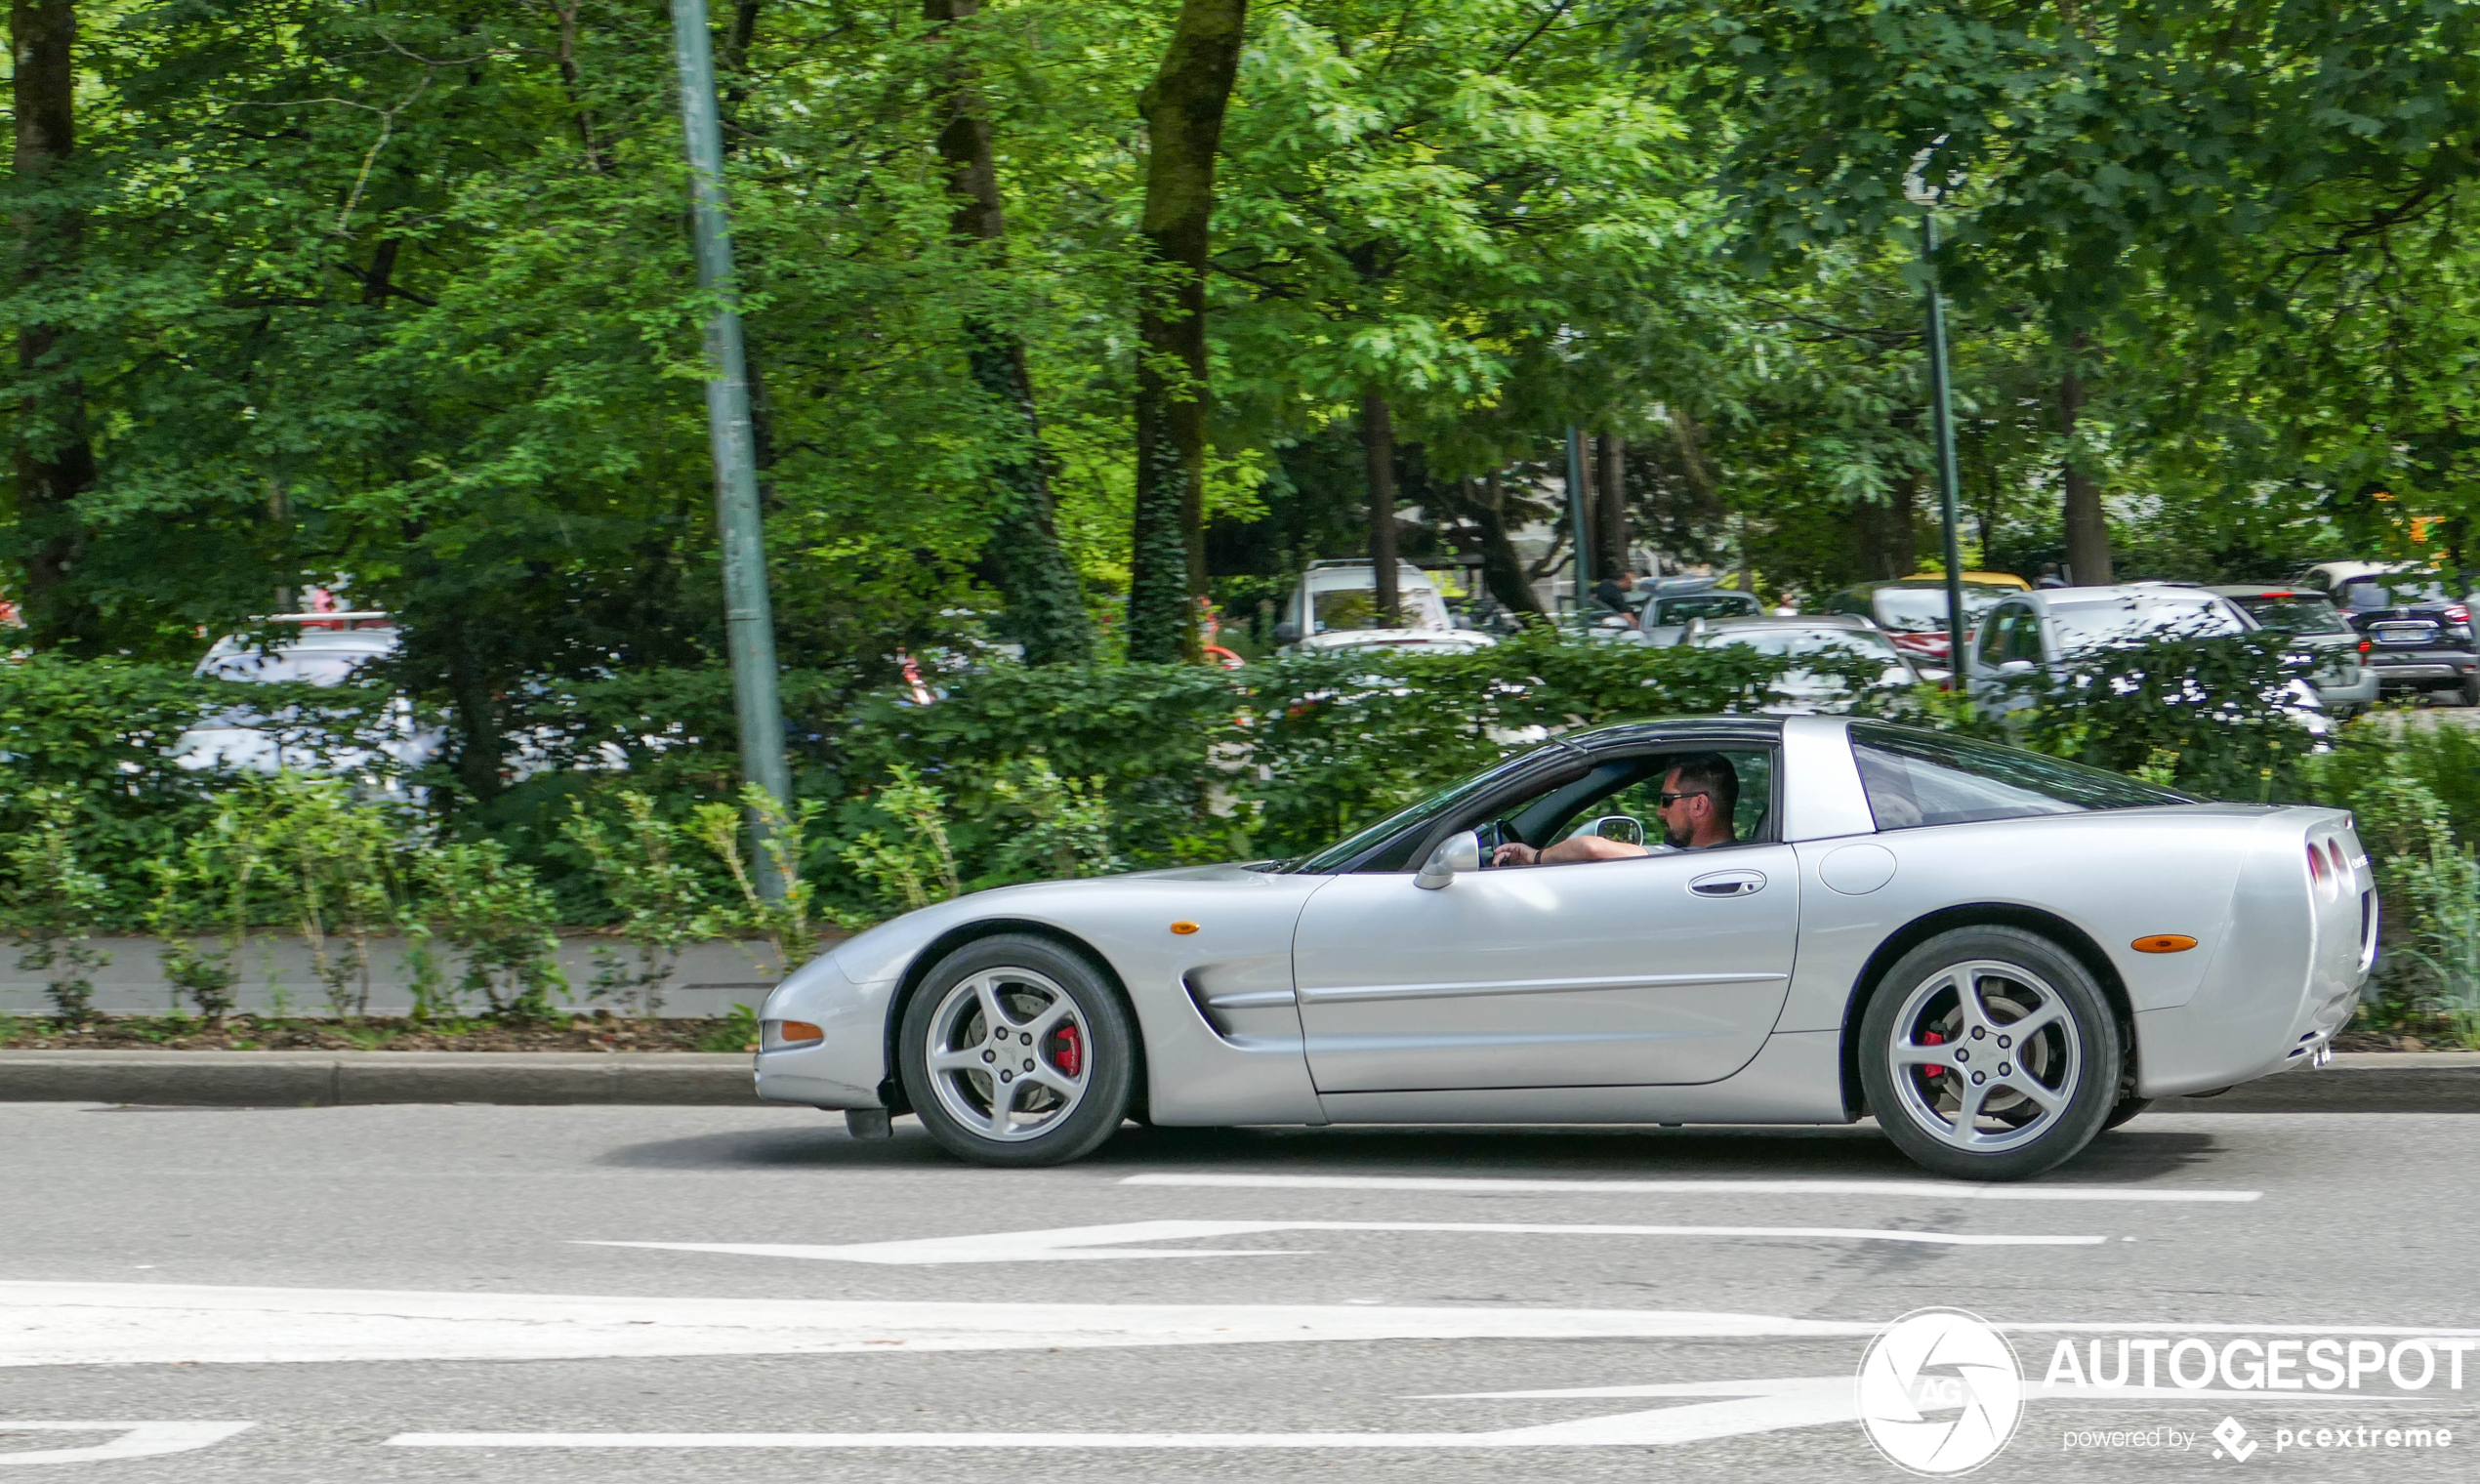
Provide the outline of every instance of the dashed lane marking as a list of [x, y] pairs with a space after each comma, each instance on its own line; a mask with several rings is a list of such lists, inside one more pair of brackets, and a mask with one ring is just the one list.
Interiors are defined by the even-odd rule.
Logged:
[[255, 1425], [250, 1422], [0, 1421], [0, 1441], [15, 1435], [45, 1433], [87, 1434], [104, 1432], [119, 1434], [106, 1442], [79, 1447], [25, 1450], [0, 1450], [0, 1466], [100, 1462], [186, 1452], [212, 1446]]

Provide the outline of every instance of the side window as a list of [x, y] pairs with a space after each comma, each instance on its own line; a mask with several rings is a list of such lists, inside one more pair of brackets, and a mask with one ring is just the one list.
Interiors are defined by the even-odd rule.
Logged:
[[2043, 660], [2039, 616], [2032, 609], [2019, 607], [2014, 610], [2014, 622], [2009, 626], [2001, 662], [2023, 660], [2038, 664]]
[[1485, 847], [1518, 842], [1542, 848], [1567, 838], [1588, 823], [1606, 815], [1628, 815], [1640, 823], [1646, 845], [1659, 845], [1664, 835], [1659, 810], [1663, 782], [1680, 759], [1709, 751], [1724, 760], [1738, 787], [1731, 807], [1736, 843], [1770, 843], [1779, 836], [1773, 808], [1776, 753], [1772, 749], [1738, 746], [1710, 749], [1674, 749], [1603, 763], [1585, 776], [1495, 809], [1490, 818], [1463, 828], [1480, 828]]
[[1851, 726], [1852, 748], [1875, 822], [1881, 831], [1918, 827], [2196, 802], [2188, 797], [2114, 773], [2025, 751], [1967, 739], [1862, 722]]
[[2017, 615], [2025, 610], [2011, 606], [2001, 606], [1991, 612], [1984, 621], [1978, 639], [1978, 657], [1985, 666], [1993, 667], [2000, 662], [2006, 644], [2007, 637]]

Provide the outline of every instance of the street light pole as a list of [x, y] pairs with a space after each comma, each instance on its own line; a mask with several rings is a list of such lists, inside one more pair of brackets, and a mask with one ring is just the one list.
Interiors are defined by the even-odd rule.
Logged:
[[[686, 149], [692, 177], [694, 237], [699, 284], [715, 301], [703, 337], [711, 371], [706, 389], [725, 600], [727, 650], [732, 671], [744, 778], [789, 808], [790, 792], [741, 321], [738, 312], [725, 196], [711, 34], [705, 0], [671, 0]], [[769, 897], [784, 890], [760, 820], [752, 819], [754, 864], [760, 888]]]
[[1944, 136], [1917, 155], [1905, 180], [1906, 196], [1922, 209], [1922, 251], [1925, 282], [1926, 323], [1933, 431], [1936, 448], [1942, 529], [1942, 545], [1949, 611], [1948, 627], [1951, 685], [1968, 706], [1970, 655], [1966, 644], [1967, 623], [1963, 604], [1960, 536], [1960, 492], [1952, 416], [1950, 375], [1944, 312], [1935, 261], [1938, 244], [1935, 212], [1940, 190], [1924, 180], [1934, 150], [1946, 141]]
[[1589, 634], [1591, 627], [1586, 609], [1589, 552], [1581, 432], [1572, 424], [1566, 431], [1567, 494], [1574, 543], [1573, 582], [1576, 622], [1580, 635]]

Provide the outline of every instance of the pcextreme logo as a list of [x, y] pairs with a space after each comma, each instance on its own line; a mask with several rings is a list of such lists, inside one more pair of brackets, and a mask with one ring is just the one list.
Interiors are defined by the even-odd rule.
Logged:
[[2020, 1363], [2006, 1340], [1978, 1316], [1955, 1308], [1926, 1308], [1900, 1317], [1876, 1335], [1863, 1358], [1857, 1380], [1858, 1414], [1873, 1443], [1892, 1463], [1918, 1474], [1939, 1476], [1966, 1473], [1998, 1456], [2014, 1434], [2023, 1413], [2024, 1383]]

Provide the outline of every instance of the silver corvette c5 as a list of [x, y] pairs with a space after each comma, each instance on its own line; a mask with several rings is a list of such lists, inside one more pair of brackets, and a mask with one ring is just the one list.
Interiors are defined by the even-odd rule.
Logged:
[[[1004, 887], [921, 910], [856, 936], [789, 976], [766, 1001], [756, 1087], [766, 1100], [843, 1110], [863, 1133], [907, 1109], [955, 1154], [994, 1166], [1057, 1164], [1093, 1152], [1132, 1114], [1160, 1125], [1578, 1123], [1843, 1124], [1870, 1115], [1911, 1158], [1946, 1175], [2012, 1179], [2049, 1169], [2157, 1097], [2219, 1090], [2318, 1059], [2350, 1011], [2375, 951], [2378, 906], [2349, 816], [2334, 809], [2209, 803], [2034, 753], [1864, 721], [1800, 717], [1688, 720], [1612, 725], [1540, 746], [1302, 859]], [[1692, 848], [1664, 845], [1694, 815]], [[1512, 865], [1540, 850], [1576, 863]]]

